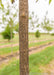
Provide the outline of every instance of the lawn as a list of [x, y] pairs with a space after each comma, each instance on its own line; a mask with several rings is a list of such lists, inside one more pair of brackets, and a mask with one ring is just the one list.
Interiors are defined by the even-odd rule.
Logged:
[[0, 55], [6, 55], [7, 53], [7, 55], [13, 52], [13, 53], [19, 50], [19, 46], [15, 46], [17, 47], [14, 47], [10, 48], [12, 47], [2, 48], [0, 50]]
[[[54, 36], [49, 35], [45, 34], [43, 34], [45, 35], [41, 34], [40, 38], [37, 39], [35, 36], [35, 34], [29, 34], [29, 38], [28, 41], [31, 42], [43, 40], [49, 39], [47, 40], [52, 39], [54, 39]], [[13, 39], [13, 40], [12, 44], [11, 42], [8, 42], [8, 40], [3, 39], [2, 35], [0, 35], [0, 47], [2, 45], [6, 45], [19, 43], [19, 35], [17, 34], [16, 33]]]
[[[17, 47], [11, 47], [13, 48], [10, 47], [0, 48], [0, 55], [6, 55], [7, 53], [7, 55], [13, 51], [14, 52], [19, 51], [19, 46], [15, 46]], [[29, 46], [29, 48], [39, 46], [47, 43], [52, 42], [54, 41], [54, 39], [50, 40], [49, 40], [38, 42], [30, 43]], [[11, 51], [11, 49], [12, 49], [12, 50]]]
[[[35, 37], [35, 34], [29, 34], [29, 40], [28, 40], [30, 43], [29, 43], [29, 48], [34, 47], [41, 45], [54, 41], [54, 36], [48, 35], [47, 34], [42, 34], [40, 38], [37, 38]], [[12, 47], [12, 51], [11, 51], [11, 47], [0, 48], [0, 55], [6, 55], [7, 54], [7, 55], [13, 51], [13, 52], [15, 52], [19, 50], [19, 46], [16, 46], [16, 47]], [[15, 34], [15, 37], [13, 38], [13, 42], [12, 43], [11, 42], [8, 42], [7, 43], [3, 41], [8, 41], [3, 39], [2, 36], [0, 35], [0, 41], [1, 43], [0, 43], [0, 46], [3, 46], [3, 45], [16, 44], [16, 43], [19, 43], [19, 35], [18, 34]], [[43, 39], [44, 41], [42, 41]], [[47, 40], [46, 39], [47, 39]], [[2, 41], [2, 42], [1, 41]]]
[[[42, 51], [41, 52], [30, 55], [29, 60], [29, 72], [30, 74], [28, 75], [37, 75], [35, 74], [40, 75], [42, 75], [39, 73], [43, 73], [42, 69], [40, 69], [40, 66], [43, 65], [44, 66], [48, 64], [49, 62], [50, 64], [50, 60], [51, 62], [54, 58], [54, 46], [50, 46], [52, 47], [48, 47]], [[0, 71], [0, 75], [19, 75], [19, 60], [18, 60], [16, 61], [15, 61], [11, 63], [7, 66], [1, 69]]]

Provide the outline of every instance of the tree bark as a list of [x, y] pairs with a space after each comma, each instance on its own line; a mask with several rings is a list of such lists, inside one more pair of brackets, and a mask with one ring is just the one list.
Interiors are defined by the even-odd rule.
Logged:
[[19, 43], [20, 57], [20, 75], [29, 75], [29, 60], [28, 55], [29, 57], [28, 44], [28, 0], [19, 0]]

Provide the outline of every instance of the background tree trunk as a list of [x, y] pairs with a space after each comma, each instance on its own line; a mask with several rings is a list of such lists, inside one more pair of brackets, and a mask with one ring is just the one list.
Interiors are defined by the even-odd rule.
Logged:
[[28, 0], [19, 0], [19, 42], [20, 56], [20, 75], [29, 75], [29, 62], [28, 55], [29, 55], [28, 52], [29, 54], [28, 49]]

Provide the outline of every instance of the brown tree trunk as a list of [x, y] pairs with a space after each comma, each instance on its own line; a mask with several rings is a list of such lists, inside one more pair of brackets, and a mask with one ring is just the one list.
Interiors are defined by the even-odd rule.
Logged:
[[29, 75], [29, 62], [28, 55], [29, 57], [28, 48], [28, 0], [19, 0], [19, 42], [20, 56], [20, 75]]

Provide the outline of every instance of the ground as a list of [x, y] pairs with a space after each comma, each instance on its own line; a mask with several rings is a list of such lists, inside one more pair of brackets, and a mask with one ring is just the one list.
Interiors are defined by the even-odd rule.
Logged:
[[51, 62], [50, 60], [50, 63], [46, 64], [48, 65], [42, 66], [40, 68], [44, 73], [53, 74], [54, 75], [54, 58]]
[[[53, 47], [54, 43], [54, 36], [48, 35], [44, 35], [46, 34], [40, 35], [42, 36], [38, 39], [36, 38], [34, 34], [29, 34], [29, 41], [28, 39], [29, 43], [29, 49], [31, 50], [29, 54], [30, 54], [29, 59], [29, 66], [30, 70], [29, 68], [30, 74], [31, 75], [31, 73], [35, 72], [34, 73], [40, 72], [41, 73], [47, 72], [48, 74], [48, 72], [52, 73], [50, 72], [54, 73], [52, 72], [54, 69], [54, 63], [53, 65], [54, 59], [54, 45]], [[1, 58], [2, 57], [6, 57], [7, 55], [11, 56], [9, 55], [12, 54], [11, 48], [10, 48], [11, 46], [13, 50], [13, 54], [16, 54], [14, 53], [19, 52], [19, 37], [20, 36], [16, 35], [15, 36], [13, 39], [13, 43], [9, 42], [8, 41], [3, 39], [1, 35], [0, 36], [0, 43], [1, 41], [0, 46], [0, 60]], [[15, 57], [11, 58], [12, 59], [7, 58], [8, 60], [6, 61], [9, 61], [5, 63], [1, 63], [0, 66], [0, 75], [8, 75], [6, 74], [11, 75], [19, 75], [19, 70], [18, 72], [19, 68], [19, 60], [18, 59], [20, 58], [16, 57]], [[49, 68], [50, 66], [50, 70]], [[14, 73], [13, 71], [14, 69]], [[49, 47], [50, 46], [52, 47]]]

